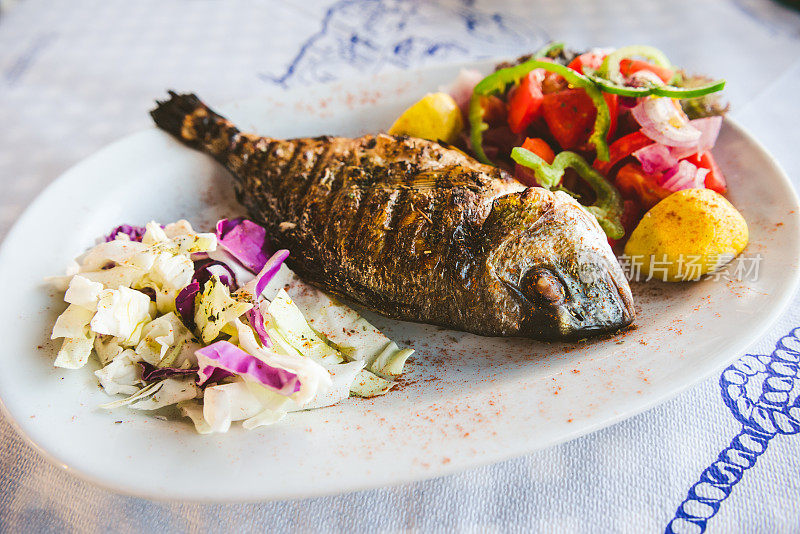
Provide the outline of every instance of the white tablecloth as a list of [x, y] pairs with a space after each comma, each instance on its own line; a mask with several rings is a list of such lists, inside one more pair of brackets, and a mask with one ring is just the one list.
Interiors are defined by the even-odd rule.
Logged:
[[[166, 87], [195, 91], [216, 102], [254, 95], [275, 82], [289, 87], [394, 68], [526, 52], [553, 37], [579, 47], [649, 43], [665, 49], [677, 65], [727, 78], [733, 115], [768, 147], [793, 179], [800, 177], [798, 88], [800, 83], [800, 15], [768, 0], [675, 0], [668, 2], [637, 0], [521, 0], [517, 1], [307, 0], [302, 2], [126, 1], [26, 1], [3, 4], [0, 18], [0, 235], [6, 231], [33, 197], [64, 170], [107, 143], [150, 124], [146, 111]], [[580, 439], [517, 459], [426, 482], [312, 500], [240, 505], [166, 504], [112, 494], [77, 479], [47, 463], [0, 418], [0, 532], [132, 531], [478, 531], [612, 531], [743, 532], [800, 531], [800, 408], [797, 360], [800, 343], [791, 333], [800, 323], [800, 300], [763, 337], [741, 361], [651, 411]], [[744, 415], [732, 383], [760, 380], [791, 391], [773, 405]]]

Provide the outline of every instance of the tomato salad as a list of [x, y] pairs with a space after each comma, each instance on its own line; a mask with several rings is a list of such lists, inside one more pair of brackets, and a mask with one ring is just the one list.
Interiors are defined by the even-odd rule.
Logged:
[[[600, 193], [587, 175], [595, 170], [621, 195], [620, 206], [606, 207], [598, 218], [613, 242], [629, 234], [646, 211], [675, 191], [703, 187], [726, 193], [726, 181], [711, 153], [726, 110], [714, 95], [724, 87], [724, 82], [690, 76], [673, 66], [660, 50], [645, 46], [624, 47], [616, 50], [600, 49], [578, 54], [570, 52], [557, 42], [512, 64], [501, 64], [494, 73], [475, 82], [476, 75], [462, 75], [452, 89], [457, 104], [465, 110], [469, 125], [458, 145], [473, 154], [481, 161], [507, 168], [524, 184], [565, 190], [587, 205], [593, 205]], [[570, 163], [556, 180], [543, 178], [543, 168], [564, 152], [570, 152]], [[589, 163], [591, 167], [583, 174], [577, 168], [579, 159]], [[464, 98], [464, 84], [474, 83], [468, 102]]]

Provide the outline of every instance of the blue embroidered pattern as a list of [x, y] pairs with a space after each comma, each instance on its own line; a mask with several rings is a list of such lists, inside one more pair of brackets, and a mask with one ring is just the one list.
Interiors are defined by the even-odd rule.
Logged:
[[692, 486], [687, 496], [666, 528], [666, 533], [703, 532], [709, 520], [718, 512], [721, 505], [744, 474], [766, 450], [771, 440], [781, 434], [796, 434], [800, 429], [800, 374], [797, 367], [800, 357], [800, 327], [780, 339], [772, 355], [747, 355], [728, 367], [720, 377], [723, 401], [735, 417], [742, 425], [742, 429], [719, 455], [717, 460], [702, 473], [699, 481]]
[[294, 84], [313, 82], [324, 82], [376, 72], [386, 66], [404, 68], [421, 66], [427, 63], [493, 57], [533, 50], [549, 38], [541, 28], [523, 24], [517, 20], [508, 21], [500, 13], [488, 13], [472, 7], [470, 2], [431, 3], [420, 0], [339, 0], [328, 9], [322, 21], [320, 30], [303, 43], [298, 52], [285, 71], [278, 75], [260, 73], [259, 77], [265, 81], [287, 87]]

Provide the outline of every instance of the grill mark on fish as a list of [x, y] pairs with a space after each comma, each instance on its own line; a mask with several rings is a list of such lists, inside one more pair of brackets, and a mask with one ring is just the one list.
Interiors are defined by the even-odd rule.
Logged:
[[431, 204], [430, 216], [424, 212], [421, 212], [428, 222], [432, 231], [438, 232], [441, 236], [431, 248], [429, 252], [423, 251], [426, 256], [426, 264], [431, 270], [435, 271], [439, 269], [441, 262], [446, 261], [449, 257], [449, 249], [448, 245], [450, 240], [446, 234], [439, 229], [452, 228], [451, 221], [447, 219], [446, 215], [451, 203], [452, 191], [449, 178], [445, 172], [437, 178], [439, 185], [445, 189], [446, 193], [437, 197]]
[[253, 151], [249, 158], [244, 164], [241, 169], [237, 169], [236, 172], [242, 175], [253, 175], [251, 176], [266, 174], [266, 170], [271, 160], [271, 152], [275, 149], [276, 141], [263, 138], [260, 138], [257, 142], [253, 143]]
[[382, 258], [384, 262], [393, 261], [393, 257], [395, 253], [399, 224], [402, 212], [407, 200], [410, 191], [406, 188], [399, 188], [393, 202], [387, 205], [387, 214], [389, 222], [387, 231], [384, 233], [383, 254]]
[[252, 165], [239, 171], [238, 175], [242, 177], [240, 181], [242, 188], [246, 188], [249, 181], [253, 180], [254, 177], [261, 177], [261, 185], [267, 187], [273, 187], [276, 180], [276, 166], [278, 159], [277, 153], [281, 146], [282, 142], [275, 140], [271, 140], [262, 156], [254, 161]]
[[396, 191], [379, 188], [373, 188], [364, 193], [355, 223], [351, 230], [350, 243], [350, 254], [357, 257], [356, 251], [360, 251], [360, 254], [370, 257], [377, 257], [381, 255], [383, 241], [382, 237], [383, 233], [382, 227], [384, 223], [385, 207], [391, 197]]
[[367, 210], [376, 194], [378, 194], [379, 190], [366, 190], [359, 183], [357, 200], [358, 204], [352, 221], [346, 233], [344, 246], [346, 253], [349, 257], [358, 257], [360, 253], [360, 249], [367, 246], [367, 243], [359, 241], [359, 236], [361, 228], [368, 226], [369, 222], [366, 218], [367, 214]]
[[299, 156], [304, 150], [302, 141], [297, 143], [283, 143], [289, 146], [292, 152], [288, 159], [284, 159], [277, 174], [279, 180], [275, 187], [276, 197], [280, 198], [284, 207], [288, 207], [288, 197], [292, 188], [296, 187], [299, 177], [296, 173], [292, 172]]
[[[321, 241], [326, 244], [326, 250], [328, 254], [333, 254], [333, 249], [330, 245], [335, 242], [333, 225], [334, 221], [330, 216], [339, 200], [345, 184], [344, 169], [338, 168], [334, 170], [329, 170], [325, 177], [332, 176], [332, 180], [326, 194], [318, 199], [319, 207], [319, 211], [316, 216], [312, 213], [308, 211], [308, 216], [317, 221], [316, 229]], [[319, 182], [320, 187], [324, 189], [324, 185]]]
[[302, 188], [298, 191], [295, 203], [296, 209], [295, 213], [299, 218], [304, 212], [309, 200], [309, 193], [319, 181], [318, 176], [321, 168], [327, 163], [331, 149], [331, 144], [322, 145], [321, 153], [316, 153], [316, 159], [308, 174], [308, 178]]
[[[432, 323], [486, 335], [520, 335], [550, 339], [576, 338], [628, 325], [634, 314], [629, 288], [596, 220], [565, 194], [524, 187], [504, 172], [430, 141], [382, 134], [354, 139], [332, 137], [280, 140], [238, 133], [236, 127], [203, 105], [195, 96], [172, 94], [171, 100], [160, 104], [152, 113], [156, 124], [192, 147], [210, 153], [234, 174], [237, 197], [254, 220], [264, 225], [274, 245], [292, 251], [286, 263], [301, 277], [327, 291], [347, 298], [390, 317]], [[552, 272], [551, 284], [561, 284], [567, 301], [557, 305], [536, 293], [538, 273]], [[601, 270], [597, 282], [580, 280], [579, 265], [589, 263]], [[560, 294], [560, 286], [547, 287]]]
[[239, 172], [246, 173], [248, 169], [259, 168], [263, 163], [264, 156], [260, 148], [267, 141], [263, 139], [252, 140], [247, 136], [237, 132], [231, 139], [231, 144], [227, 154], [219, 159], [224, 159], [231, 168], [235, 168]]
[[264, 162], [268, 161], [271, 156], [270, 156], [275, 148], [277, 144], [277, 140], [273, 140], [269, 139], [271, 140], [266, 140], [266, 145], [262, 151], [264, 160]]
[[361, 145], [356, 143], [351, 150], [347, 150], [343, 155], [344, 156], [342, 162], [343, 166], [350, 167], [358, 167], [360, 164], [363, 151], [359, 151], [362, 147]]
[[361, 204], [361, 192], [357, 185], [351, 182], [348, 175], [354, 168], [343, 169], [342, 185], [334, 197], [329, 214], [335, 213], [337, 217], [331, 217], [327, 226], [325, 240], [333, 246], [331, 251], [335, 256], [348, 261], [349, 257], [347, 253], [347, 238], [354, 223], [355, 217]]
[[325, 231], [327, 218], [325, 214], [330, 206], [332, 196], [324, 192], [330, 188], [331, 180], [326, 178], [332, 174], [327, 168], [319, 180], [312, 180], [308, 191], [297, 216], [298, 223], [295, 234], [306, 237], [304, 246], [317, 248], [324, 247], [324, 239], [321, 239]]
[[300, 195], [300, 191], [305, 191], [312, 180], [308, 173], [309, 166], [313, 166], [316, 159], [315, 147], [310, 146], [310, 143], [298, 144], [292, 158], [292, 162], [287, 166], [287, 170], [284, 174], [284, 188], [281, 194], [284, 207], [283, 213], [288, 217], [294, 218], [299, 207], [298, 202]]

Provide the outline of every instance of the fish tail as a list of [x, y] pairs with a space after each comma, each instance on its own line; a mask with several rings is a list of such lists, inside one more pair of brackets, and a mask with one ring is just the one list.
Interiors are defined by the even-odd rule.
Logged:
[[173, 91], [169, 91], [170, 99], [163, 101], [157, 101], [157, 106], [150, 113], [156, 125], [161, 129], [169, 133], [188, 146], [207, 152], [223, 163], [227, 163], [232, 149], [240, 138], [240, 132], [232, 123], [209, 108], [194, 94], [178, 94]]

